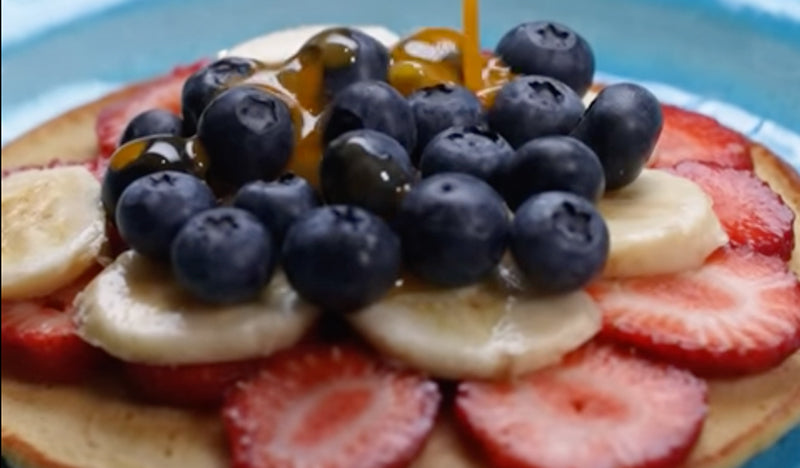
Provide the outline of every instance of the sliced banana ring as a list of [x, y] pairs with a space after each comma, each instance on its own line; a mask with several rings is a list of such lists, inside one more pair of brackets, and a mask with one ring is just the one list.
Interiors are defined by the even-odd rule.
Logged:
[[673, 273], [699, 267], [712, 252], [729, 241], [713, 209], [711, 199], [695, 182], [660, 170], [645, 169], [633, 183], [617, 191], [607, 193], [599, 203], [598, 207], [608, 226], [610, 235], [610, 254], [603, 273], [605, 277], [629, 277]]
[[477, 378], [505, 378], [535, 370], [556, 362], [566, 353], [578, 347], [596, 334], [601, 327], [601, 313], [590, 297], [581, 291], [554, 297], [532, 298], [511, 295], [487, 283], [458, 289], [407, 291], [394, 293], [380, 302], [350, 316], [351, 323], [374, 346], [389, 356], [436, 377], [454, 379]]
[[78, 332], [85, 340], [126, 361], [153, 364], [185, 364], [230, 361], [265, 356], [292, 345], [301, 338], [314, 322], [318, 314], [316, 309], [301, 300], [282, 274], [277, 273], [258, 299], [251, 302], [225, 306], [209, 305], [193, 298], [178, 285], [167, 267], [156, 264], [133, 252], [125, 252], [100, 274], [76, 299]]
[[84, 166], [64, 166], [45, 169], [32, 169], [13, 173], [2, 180], [2, 299], [24, 299], [48, 294], [69, 284], [94, 264], [106, 241], [105, 228], [105, 214], [100, 203], [100, 183]]

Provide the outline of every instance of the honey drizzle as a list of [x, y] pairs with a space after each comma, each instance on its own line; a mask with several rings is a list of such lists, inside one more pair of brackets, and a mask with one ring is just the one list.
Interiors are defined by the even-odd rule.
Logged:
[[[318, 186], [318, 166], [322, 157], [321, 118], [329, 99], [324, 90], [325, 70], [345, 67], [355, 62], [358, 46], [346, 28], [335, 28], [324, 31], [310, 39], [297, 53], [285, 61], [277, 63], [256, 62], [256, 70], [251, 76], [229, 85], [249, 85], [263, 88], [282, 98], [292, 113], [297, 136], [294, 152], [286, 169], [306, 178], [313, 186]], [[497, 89], [512, 78], [510, 71], [499, 59], [488, 54], [481, 54], [477, 48], [477, 36], [468, 41], [460, 31], [444, 28], [425, 28], [401, 40], [390, 51], [388, 82], [405, 96], [421, 88], [443, 83], [465, 85], [465, 76], [470, 75], [475, 82], [468, 86], [486, 106], [490, 105]], [[471, 43], [471, 52], [465, 55], [467, 41]]]
[[480, 54], [479, 37], [478, 0], [462, 0], [463, 30], [462, 54], [464, 83], [466, 88], [476, 92], [482, 88], [482, 75], [481, 71], [482, 67]]

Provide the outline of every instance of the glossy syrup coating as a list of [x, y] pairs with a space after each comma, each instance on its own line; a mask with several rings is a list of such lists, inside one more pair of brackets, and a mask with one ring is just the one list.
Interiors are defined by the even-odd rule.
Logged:
[[397, 141], [382, 133], [371, 130], [361, 130], [348, 132], [333, 140], [326, 150], [320, 168], [322, 192], [327, 202], [333, 204], [350, 204], [362, 207], [387, 219], [393, 218], [401, 201], [415, 180], [415, 173], [407, 152]]
[[[462, 45], [464, 37], [461, 32], [446, 28], [424, 28], [400, 41], [391, 49], [392, 63], [389, 72], [389, 83], [406, 96], [420, 89], [440, 84], [464, 84], [462, 68]], [[483, 54], [482, 59], [482, 88], [474, 91], [479, 97], [492, 95], [495, 89], [503, 85], [513, 77], [509, 68], [499, 59], [489, 54]], [[484, 99], [484, 105], [489, 104]]]
[[[295, 54], [285, 61], [276, 63], [248, 62], [248, 76], [237, 75], [227, 83], [220, 83], [221, 88], [243, 85], [256, 85], [277, 94], [289, 107], [295, 127], [295, 143], [293, 153], [285, 169], [305, 178], [315, 187], [319, 187], [319, 166], [323, 152], [320, 118], [335, 91], [349, 80], [386, 80], [405, 97], [424, 87], [445, 83], [463, 85], [461, 66], [461, 45], [464, 39], [460, 32], [444, 28], [430, 28], [422, 29], [400, 41], [388, 51], [387, 70], [383, 75], [384, 55], [381, 47], [369, 39], [364, 39], [364, 34], [349, 28], [332, 28], [315, 35]], [[495, 56], [483, 54], [482, 89], [473, 90], [485, 108], [491, 104], [498, 89], [513, 77], [509, 69]], [[253, 63], [254, 71], [249, 73], [249, 63]]]
[[200, 143], [194, 139], [187, 139], [171, 136], [157, 136], [132, 141], [123, 145], [112, 154], [102, 184], [101, 197], [103, 205], [107, 213], [113, 218], [118, 200], [124, 190], [137, 179], [156, 172], [169, 170], [189, 173], [204, 179], [208, 166], [208, 158]]

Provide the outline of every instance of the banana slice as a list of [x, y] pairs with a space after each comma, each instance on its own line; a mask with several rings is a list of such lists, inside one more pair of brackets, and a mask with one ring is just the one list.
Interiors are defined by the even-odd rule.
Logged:
[[259, 299], [251, 302], [227, 306], [214, 306], [197, 301], [186, 294], [174, 280], [168, 268], [156, 264], [133, 252], [126, 252], [94, 279], [76, 299], [78, 333], [86, 341], [125, 361], [153, 364], [182, 364], [230, 361], [268, 355], [280, 349], [291, 346], [309, 329], [317, 316], [317, 310], [301, 301], [282, 274], [276, 274]]
[[601, 313], [589, 296], [582, 291], [554, 297], [534, 298], [507, 294], [489, 283], [457, 289], [403, 291], [391, 294], [382, 301], [350, 316], [351, 323], [374, 346], [386, 354], [436, 377], [452, 379], [483, 378], [506, 378], [532, 371], [556, 362], [566, 353], [578, 347], [596, 334], [601, 325]]
[[[333, 25], [311, 25], [281, 30], [266, 34], [239, 44], [220, 53], [219, 57], [230, 56], [246, 57], [269, 63], [282, 61], [289, 58], [304, 45], [307, 40], [326, 29], [337, 26]], [[357, 29], [373, 37], [388, 47], [393, 46], [400, 39], [395, 33], [381, 26], [353, 26]]]
[[645, 169], [633, 183], [617, 191], [608, 193], [597, 205], [608, 226], [610, 234], [610, 254], [604, 270], [604, 277], [626, 277], [672, 273], [700, 267], [712, 252], [728, 242], [728, 238], [712, 208], [712, 201], [699, 186], [687, 179], [658, 170]]
[[32, 169], [11, 174], [3, 179], [2, 184], [2, 299], [23, 299], [48, 294], [67, 285], [92, 266], [105, 244], [105, 215], [100, 202], [100, 184], [88, 170], [80, 165], [45, 169]]

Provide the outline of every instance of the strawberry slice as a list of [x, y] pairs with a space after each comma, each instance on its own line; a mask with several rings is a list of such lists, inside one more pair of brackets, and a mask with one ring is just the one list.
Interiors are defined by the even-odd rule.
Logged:
[[231, 447], [234, 468], [292, 467], [359, 468], [384, 468], [405, 466], [417, 455], [432, 427], [440, 398], [436, 384], [418, 375], [389, 368], [363, 353], [351, 348], [318, 346], [307, 348], [300, 347], [277, 355], [257, 376], [238, 385], [229, 395], [223, 408], [223, 419]]
[[83, 163], [92, 174], [102, 183], [104, 177], [108, 166], [109, 160], [101, 155], [99, 154], [92, 159]]
[[588, 288], [604, 314], [601, 335], [636, 346], [654, 355], [707, 376], [729, 376], [762, 371], [777, 365], [800, 347], [800, 283], [784, 261], [777, 257], [760, 254], [745, 248], [723, 248], [714, 253], [700, 269], [677, 274], [599, 282]]
[[753, 169], [753, 164], [749, 152], [749, 144], [746, 138], [740, 134], [723, 126], [715, 119], [668, 105], [662, 105], [664, 122], [663, 129], [649, 164], [652, 167], [670, 167], [682, 161], [689, 160], [712, 162], [725, 167], [731, 167], [739, 169]]
[[707, 411], [705, 383], [686, 371], [652, 362], [611, 346], [591, 343], [565, 357], [559, 365], [535, 372], [512, 382], [464, 382], [459, 385], [456, 401], [456, 412], [459, 420], [480, 445], [491, 462], [491, 466], [521, 468], [603, 467], [650, 468], [678, 466], [687, 456], [698, 437]]
[[786, 260], [790, 259], [794, 245], [794, 234], [793, 230], [794, 214], [784, 203], [780, 196], [773, 192], [768, 185], [756, 177], [751, 171], [720, 167], [715, 165], [688, 161], [678, 165], [670, 171], [689, 179], [698, 184], [713, 200], [713, 208], [734, 246], [748, 246], [758, 252], [768, 255], [776, 255]]
[[128, 123], [132, 118], [145, 111], [158, 108], [170, 111], [177, 114], [181, 113], [181, 96], [183, 84], [188, 77], [207, 63], [205, 59], [190, 65], [177, 67], [166, 75], [149, 81], [141, 85], [139, 90], [132, 95], [122, 100], [114, 102], [101, 110], [98, 116], [95, 128], [100, 154], [104, 157], [110, 156], [117, 147], [121, 136]]
[[225, 392], [236, 382], [251, 375], [264, 363], [260, 359], [228, 362], [172, 366], [163, 366], [134, 363], [125, 363], [124, 374], [129, 385], [135, 393], [147, 401], [175, 406], [192, 407], [206, 407], [217, 406], [222, 403]]
[[2, 340], [2, 369], [28, 380], [46, 382], [79, 382], [91, 374], [106, 358], [105, 353], [83, 341], [75, 332], [72, 303], [74, 298], [100, 269], [95, 269], [72, 284], [44, 298], [20, 301], [3, 301], [2, 306], [0, 333]]

